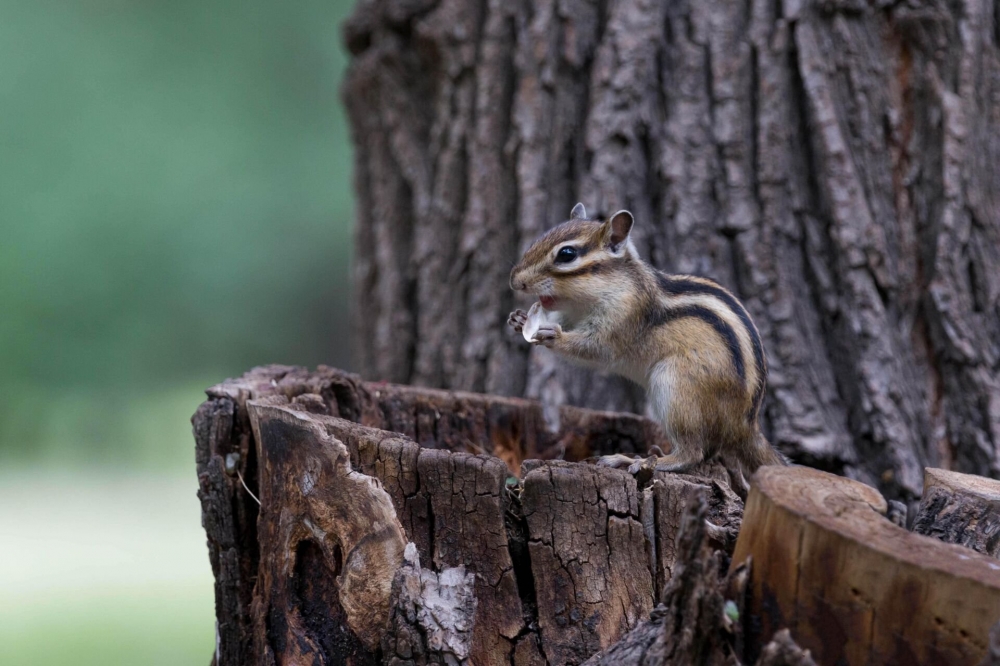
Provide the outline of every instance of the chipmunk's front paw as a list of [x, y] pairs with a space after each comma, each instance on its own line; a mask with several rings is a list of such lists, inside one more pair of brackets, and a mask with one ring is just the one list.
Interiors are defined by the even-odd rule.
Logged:
[[562, 327], [558, 324], [545, 324], [540, 326], [534, 334], [532, 342], [547, 347], [551, 347], [556, 344], [563, 334]]
[[507, 321], [508, 325], [512, 327], [517, 333], [521, 333], [527, 320], [527, 313], [522, 310], [518, 309], [512, 312], [511, 312]]

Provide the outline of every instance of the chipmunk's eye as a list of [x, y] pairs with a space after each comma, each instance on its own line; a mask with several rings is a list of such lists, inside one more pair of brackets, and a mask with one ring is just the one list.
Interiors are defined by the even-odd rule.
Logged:
[[556, 263], [568, 263], [577, 258], [578, 252], [576, 248], [571, 246], [567, 246], [560, 249], [557, 254], [555, 260]]

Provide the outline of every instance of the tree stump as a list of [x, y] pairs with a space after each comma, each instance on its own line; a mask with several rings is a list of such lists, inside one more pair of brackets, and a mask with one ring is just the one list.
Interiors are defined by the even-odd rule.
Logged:
[[631, 474], [583, 463], [592, 456], [616, 451], [641, 452], [662, 441], [655, 424], [636, 416], [563, 407], [548, 415], [539, 402], [366, 382], [339, 370], [268, 366], [213, 387], [193, 418], [204, 523], [216, 585], [217, 666], [296, 664], [487, 665], [628, 664], [768, 664], [995, 663], [1000, 640], [988, 632], [1000, 616], [1000, 567], [992, 553], [996, 482], [927, 469], [927, 496], [917, 512], [917, 529], [968, 548], [909, 532], [886, 519], [887, 503], [871, 486], [807, 468], [763, 468], [755, 475], [745, 511], [723, 467], [709, 463], [689, 474]]
[[927, 468], [924, 478], [924, 494], [917, 509], [912, 531], [950, 543], [959, 544], [995, 558], [1000, 556], [1000, 481], [982, 477], [936, 469]]
[[990, 629], [1000, 616], [1000, 567], [994, 559], [961, 547], [909, 532], [885, 519], [887, 504], [877, 491], [855, 481], [802, 467], [763, 467], [754, 475], [741, 531], [734, 555], [734, 563], [752, 557], [749, 614], [760, 622], [747, 633], [752, 654], [779, 629], [787, 627], [802, 646], [809, 649], [819, 664], [974, 664], [986, 654]]
[[258, 535], [260, 550], [257, 585], [251, 611], [256, 652], [265, 663], [285, 659], [307, 661], [306, 656], [320, 652], [329, 655], [331, 663], [373, 663], [389, 614], [389, 598], [393, 577], [401, 562], [406, 541], [390, 498], [374, 478], [352, 471], [346, 446], [333, 435], [337, 425], [331, 417], [317, 417], [273, 399], [247, 402], [259, 458], [259, 501]]
[[710, 541], [727, 558], [739, 529], [743, 504], [728, 486], [726, 470], [708, 463], [688, 475], [658, 473], [639, 480], [623, 471], [576, 463], [589, 457], [617, 451], [642, 452], [661, 441], [657, 426], [641, 417], [564, 407], [547, 416], [540, 404], [525, 400], [367, 383], [339, 370], [269, 366], [213, 387], [193, 419], [203, 516], [216, 583], [217, 665], [466, 663], [480, 665], [579, 664], [644, 622], [668, 583], [678, 558], [676, 538], [685, 506], [701, 501]]
[[[664, 590], [663, 601], [649, 620], [612, 647], [588, 660], [584, 666], [647, 666], [677, 664], [708, 666], [738, 665], [742, 651], [742, 633], [737, 619], [743, 608], [746, 579], [746, 567], [735, 567], [732, 573], [726, 575], [728, 556], [712, 548], [708, 530], [707, 503], [703, 497], [694, 497], [685, 509], [676, 541], [677, 551], [676, 570]], [[727, 604], [733, 608], [727, 615]]]

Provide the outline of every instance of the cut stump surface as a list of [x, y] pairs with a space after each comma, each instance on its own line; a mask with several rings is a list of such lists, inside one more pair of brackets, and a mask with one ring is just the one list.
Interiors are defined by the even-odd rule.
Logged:
[[819, 664], [974, 664], [986, 653], [989, 630], [1000, 615], [1000, 567], [995, 560], [966, 549], [909, 532], [885, 519], [886, 502], [875, 489], [852, 480], [803, 467], [765, 467], [755, 473], [733, 562], [752, 557], [750, 614], [760, 617], [760, 625], [748, 638], [757, 649], [778, 630], [787, 626], [801, 646], [810, 650]]

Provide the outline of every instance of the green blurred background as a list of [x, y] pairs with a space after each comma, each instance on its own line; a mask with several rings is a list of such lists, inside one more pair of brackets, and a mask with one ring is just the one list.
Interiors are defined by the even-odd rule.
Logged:
[[209, 385], [263, 362], [350, 365], [347, 338], [351, 204], [349, 137], [338, 91], [346, 57], [340, 42], [340, 24], [352, 7], [349, 0], [301, 0], [286, 3], [246, 0], [0, 0], [0, 395], [0, 664], [208, 664], [214, 645], [212, 579], [201, 527], [189, 419]]

